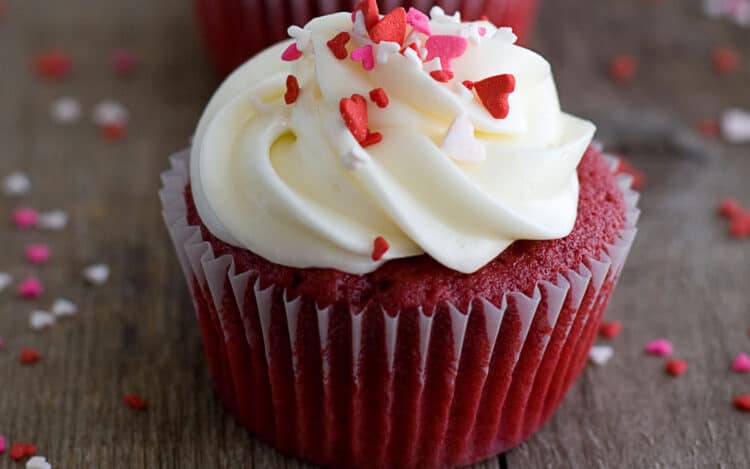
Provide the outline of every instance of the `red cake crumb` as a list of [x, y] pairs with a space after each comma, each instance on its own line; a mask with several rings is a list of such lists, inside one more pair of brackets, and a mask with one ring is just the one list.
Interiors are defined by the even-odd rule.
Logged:
[[382, 305], [387, 311], [403, 310], [421, 305], [428, 311], [441, 302], [448, 301], [461, 308], [466, 308], [471, 300], [480, 297], [498, 303], [504, 291], [520, 291], [531, 295], [537, 282], [543, 280], [554, 281], [558, 273], [570, 269], [577, 269], [586, 258], [598, 257], [605, 244], [614, 242], [625, 223], [625, 204], [622, 193], [608, 166], [596, 150], [589, 147], [578, 169], [581, 185], [578, 216], [572, 233], [564, 239], [545, 241], [517, 241], [476, 273], [468, 275], [447, 268], [426, 255], [389, 261], [374, 272], [361, 276], [344, 273], [333, 269], [293, 268], [275, 264], [247, 250], [234, 247], [213, 236], [201, 222], [194, 204], [189, 186], [185, 189], [189, 223], [201, 226], [203, 237], [211, 243], [217, 257], [227, 254], [234, 256], [238, 272], [253, 270], [262, 271], [261, 283], [265, 286], [273, 284], [288, 289], [290, 296], [305, 295], [313, 299], [321, 306], [348, 303], [359, 309], [373, 303]]

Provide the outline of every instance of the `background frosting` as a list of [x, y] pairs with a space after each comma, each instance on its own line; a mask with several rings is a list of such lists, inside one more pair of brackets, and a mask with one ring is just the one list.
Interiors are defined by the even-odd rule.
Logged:
[[[427, 253], [445, 266], [464, 273], [474, 273], [518, 239], [556, 239], [570, 234], [576, 218], [579, 189], [576, 168], [596, 128], [590, 123], [561, 112], [549, 64], [536, 53], [514, 45], [512, 35], [487, 23], [458, 23], [444, 16], [430, 21], [433, 34], [471, 34], [471, 28], [486, 28], [484, 38], [470, 41], [466, 54], [452, 61], [453, 80], [441, 84], [426, 73], [424, 65], [396, 52], [367, 72], [359, 62], [336, 59], [325, 44], [339, 32], [352, 30], [351, 14], [341, 13], [315, 19], [304, 28], [313, 33], [301, 59], [284, 63], [280, 55], [292, 42], [284, 42], [261, 53], [234, 72], [214, 95], [198, 125], [191, 156], [191, 184], [198, 211], [211, 232], [226, 242], [250, 250], [273, 262], [294, 267], [332, 268], [355, 274], [369, 273], [388, 260]], [[357, 93], [367, 97], [371, 90], [383, 87], [391, 103], [381, 110], [368, 99], [369, 127], [383, 136], [382, 142], [362, 149], [346, 127], [339, 112], [339, 100]], [[510, 96], [510, 112], [506, 119], [494, 119], [476, 96], [461, 85], [464, 80], [479, 81], [492, 75], [513, 73], [517, 86]], [[475, 130], [476, 141], [486, 148], [486, 160], [476, 163], [459, 162], [440, 148], [455, 119], [468, 118]], [[293, 106], [283, 102], [288, 75], [297, 76], [302, 91]], [[380, 262], [372, 259], [374, 238], [385, 237], [390, 247]], [[348, 50], [367, 44], [365, 39], [353, 36]]]

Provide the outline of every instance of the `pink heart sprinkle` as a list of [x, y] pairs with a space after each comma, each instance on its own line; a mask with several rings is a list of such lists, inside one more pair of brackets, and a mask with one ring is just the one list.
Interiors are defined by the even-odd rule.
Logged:
[[487, 32], [487, 28], [482, 26], [481, 25], [478, 29], [478, 32], [480, 36], [485, 36]]
[[361, 62], [365, 70], [370, 71], [374, 68], [375, 59], [374, 58], [373, 48], [371, 44], [363, 47], [356, 49], [351, 52], [351, 59], [356, 62]]
[[0, 435], [0, 454], [4, 454], [7, 448], [6, 443], [5, 437], [2, 435]]
[[744, 353], [740, 353], [735, 359], [732, 366], [733, 370], [737, 372], [744, 373], [750, 372], [750, 356]]
[[297, 49], [296, 43], [293, 43], [283, 52], [281, 57], [283, 61], [294, 61], [298, 59], [302, 56], [302, 52]]
[[426, 35], [431, 35], [431, 31], [429, 21], [429, 17], [418, 9], [412, 7], [408, 10], [406, 18], [407, 24], [411, 25], [415, 30]]
[[450, 35], [436, 35], [430, 37], [426, 43], [428, 54], [425, 63], [435, 58], [440, 58], [443, 69], [447, 71], [451, 71], [451, 61], [463, 55], [468, 47], [468, 41], [465, 37]]
[[18, 228], [25, 229], [33, 228], [37, 223], [39, 216], [38, 212], [36, 210], [27, 208], [18, 208], [13, 213], [13, 221]]
[[110, 64], [112, 69], [116, 74], [123, 75], [129, 74], [135, 70], [138, 60], [135, 54], [127, 50], [115, 50], [110, 57]]
[[673, 346], [671, 342], [666, 339], [662, 338], [649, 342], [644, 349], [647, 354], [659, 356], [668, 356], [672, 354], [673, 350]]
[[28, 261], [33, 264], [40, 265], [45, 263], [49, 258], [51, 253], [48, 245], [42, 244], [32, 244], [27, 246], [25, 254]]
[[41, 283], [37, 278], [32, 276], [33, 277], [29, 277], [20, 284], [18, 288], [18, 293], [22, 298], [29, 299], [34, 299], [40, 297], [43, 292], [43, 287]]

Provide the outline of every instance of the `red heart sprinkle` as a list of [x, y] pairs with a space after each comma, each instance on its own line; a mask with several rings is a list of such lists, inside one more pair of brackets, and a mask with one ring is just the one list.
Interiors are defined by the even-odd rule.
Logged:
[[430, 76], [434, 79], [439, 82], [449, 82], [454, 76], [453, 72], [446, 70], [436, 70], [431, 72], [430, 71]]
[[121, 140], [126, 136], [127, 130], [126, 126], [120, 123], [112, 123], [101, 126], [101, 130], [102, 136], [108, 141], [113, 142]]
[[398, 43], [400, 45], [403, 43], [406, 32], [406, 10], [402, 7], [398, 7], [389, 13], [377, 22], [372, 28], [368, 28], [371, 40], [377, 43], [385, 41]]
[[679, 376], [685, 373], [688, 369], [688, 365], [686, 361], [678, 359], [671, 359], [666, 363], [665, 367], [665, 371], [669, 374], [675, 377]]
[[19, 357], [21, 363], [26, 365], [35, 363], [41, 359], [41, 354], [37, 351], [31, 348], [22, 348], [20, 351]]
[[750, 412], [750, 394], [740, 395], [736, 396], [733, 403], [736, 408], [743, 411]]
[[742, 212], [742, 207], [736, 199], [730, 198], [725, 198], [720, 202], [718, 210], [721, 215], [728, 218], [732, 218], [738, 214]]
[[601, 323], [599, 333], [602, 337], [610, 339], [617, 337], [620, 333], [622, 328], [622, 323], [615, 321]]
[[37, 453], [37, 448], [33, 445], [27, 443], [17, 442], [12, 445], [10, 453], [11, 458], [16, 461], [20, 460], [24, 458], [33, 456]]
[[373, 133], [369, 133], [368, 129], [368, 135], [363, 141], [359, 142], [362, 147], [365, 148], [378, 143], [382, 142], [382, 134], [378, 132]]
[[378, 236], [374, 241], [373, 245], [372, 258], [375, 261], [380, 261], [383, 257], [390, 247], [387, 241], [382, 236]]
[[733, 73], [739, 68], [740, 62], [740, 57], [736, 50], [726, 47], [717, 47], [712, 52], [711, 58], [713, 67], [716, 73], [722, 75]]
[[508, 99], [509, 95], [515, 90], [515, 77], [511, 74], [496, 75], [474, 83], [474, 86], [480, 99], [490, 114], [497, 119], [502, 119], [506, 118], [510, 110]]
[[384, 89], [382, 88], [377, 88], [370, 91], [369, 95], [371, 100], [380, 108], [386, 108], [389, 104], [389, 99]]
[[345, 123], [357, 141], [362, 142], [366, 140], [369, 134], [368, 127], [368, 122], [367, 103], [364, 97], [358, 94], [354, 94], [351, 98], [343, 98], [340, 102], [340, 112]]
[[609, 72], [610, 76], [614, 81], [622, 83], [631, 81], [636, 76], [638, 68], [638, 62], [633, 56], [626, 54], [622, 54], [613, 57], [610, 61], [609, 66]]
[[145, 410], [146, 406], [147, 406], [145, 400], [139, 396], [134, 394], [128, 394], [123, 397], [124, 403], [132, 409], [137, 410]]
[[327, 44], [332, 53], [337, 59], [342, 60], [347, 58], [348, 52], [345, 45], [349, 42], [351, 37], [349, 33], [345, 32], [341, 32], [329, 41], [328, 40]]
[[709, 139], [713, 139], [717, 138], [720, 134], [720, 127], [719, 123], [717, 119], [711, 118], [707, 118], [699, 121], [695, 124], [695, 128], [698, 133], [705, 138]]
[[66, 52], [58, 50], [54, 50], [37, 55], [34, 61], [34, 65], [37, 72], [40, 77], [53, 80], [59, 80], [68, 74], [72, 62], [70, 57]]
[[300, 89], [299, 84], [297, 79], [294, 75], [290, 75], [287, 77], [286, 84], [287, 90], [284, 97], [286, 104], [290, 105], [297, 101], [300, 93]]
[[730, 234], [733, 238], [738, 239], [742, 239], [750, 237], [750, 213], [741, 212], [732, 216], [730, 223]]
[[468, 80], [464, 80], [462, 83], [467, 89], [472, 90], [473, 90], [474, 86], [474, 84], [472, 81]]
[[363, 0], [354, 6], [353, 12], [362, 11], [365, 19], [365, 24], [368, 31], [377, 24], [380, 18], [379, 8], [376, 0]]

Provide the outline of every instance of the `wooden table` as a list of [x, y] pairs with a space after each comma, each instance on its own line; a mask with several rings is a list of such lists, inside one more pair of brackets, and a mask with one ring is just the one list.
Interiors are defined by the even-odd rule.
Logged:
[[[0, 434], [36, 444], [57, 468], [261, 468], [305, 466], [256, 443], [226, 414], [212, 395], [190, 302], [161, 218], [156, 192], [167, 155], [186, 146], [201, 109], [218, 81], [207, 65], [186, 0], [86, 1], [10, 0], [0, 30], [0, 176], [22, 169], [32, 175], [34, 191], [19, 201], [0, 196], [0, 215], [19, 205], [68, 210], [73, 221], [63, 233], [0, 231], [0, 269], [19, 277], [36, 271], [48, 289], [41, 301], [24, 303], [9, 291], [0, 295], [0, 333], [8, 342], [0, 357]], [[606, 2], [591, 0], [546, 1], [534, 45], [553, 63], [565, 109], [591, 118], [600, 125], [600, 138], [627, 154], [650, 178], [641, 203], [644, 212], [638, 239], [607, 317], [626, 322], [622, 335], [613, 342], [617, 354], [605, 368], [588, 368], [551, 422], [534, 438], [503, 457], [480, 464], [477, 468], [712, 467], [750, 467], [750, 417], [731, 408], [733, 395], [750, 391], [750, 378], [728, 371], [734, 354], [750, 350], [749, 243], [732, 241], [714, 211], [720, 197], [732, 194], [750, 205], [750, 147], [703, 141], [691, 130], [694, 122], [730, 106], [750, 107], [750, 30], [702, 16], [699, 0]], [[52, 100], [65, 94], [80, 99], [86, 112], [107, 97], [123, 102], [132, 113], [128, 137], [118, 144], [104, 141], [88, 118], [73, 126], [55, 125], [48, 116]], [[63, 83], [44, 83], [29, 72], [32, 55], [51, 47], [65, 47], [75, 58], [73, 74]], [[69, 297], [80, 305], [79, 316], [42, 333], [30, 331], [28, 311], [46, 307], [57, 296]], [[691, 369], [678, 380], [663, 374], [664, 360], [642, 356], [643, 343], [660, 335], [671, 338]], [[608, 57], [621, 51], [638, 55], [642, 67], [634, 84], [612, 85], [605, 73]], [[743, 73], [718, 78], [708, 65], [711, 47], [723, 44], [738, 47], [745, 60]], [[111, 49], [129, 47], [141, 55], [142, 67], [132, 78], [114, 78], [106, 63]], [[22, 249], [28, 241], [47, 241], [55, 249], [50, 265], [34, 270], [22, 260]], [[98, 288], [86, 287], [79, 274], [81, 267], [100, 260], [113, 268], [110, 283]], [[21, 346], [35, 346], [44, 356], [36, 366], [22, 367], [16, 357]], [[141, 414], [124, 407], [121, 397], [130, 391], [147, 397], [149, 410]], [[0, 467], [18, 467], [1, 455]]]

